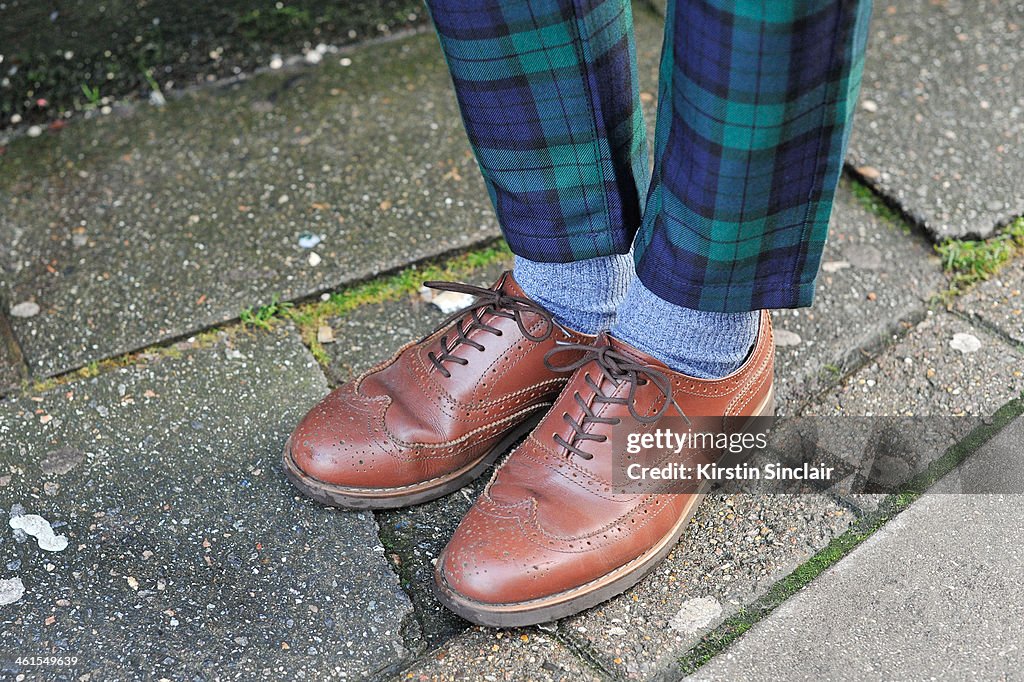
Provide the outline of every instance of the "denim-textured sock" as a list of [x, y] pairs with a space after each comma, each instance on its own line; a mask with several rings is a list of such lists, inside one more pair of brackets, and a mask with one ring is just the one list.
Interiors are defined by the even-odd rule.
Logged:
[[660, 360], [674, 370], [693, 377], [711, 379], [724, 377], [739, 368], [747, 357], [756, 339], [759, 325], [759, 312], [725, 313], [698, 311], [668, 303], [644, 287], [638, 278], [634, 278], [627, 294], [619, 309], [617, 321], [611, 330], [613, 336]]
[[632, 254], [626, 253], [566, 263], [535, 262], [516, 255], [513, 273], [516, 280], [529, 297], [546, 307], [560, 324], [581, 332], [593, 334], [610, 329], [616, 318], [616, 312], [625, 296], [634, 272]]

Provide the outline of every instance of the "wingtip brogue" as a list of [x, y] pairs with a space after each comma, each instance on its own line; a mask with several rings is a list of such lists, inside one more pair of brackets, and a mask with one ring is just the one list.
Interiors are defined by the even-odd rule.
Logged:
[[568, 374], [554, 371], [545, 365], [544, 355], [558, 344], [581, 343], [595, 338], [562, 327], [518, 286], [511, 272], [505, 272], [490, 289], [454, 283], [427, 283], [435, 288], [472, 294], [476, 301], [465, 310], [452, 315], [429, 336], [401, 347], [392, 357], [330, 393], [303, 418], [286, 444], [282, 465], [290, 480], [306, 495], [328, 505], [355, 508], [391, 508], [421, 503], [461, 488], [476, 477], [534, 426], [568, 380]]
[[618, 493], [613, 481], [613, 429], [649, 429], [673, 405], [683, 413], [714, 417], [720, 424], [729, 419], [768, 415], [774, 413], [773, 374], [774, 346], [769, 315], [763, 312], [756, 344], [744, 365], [734, 374], [715, 380], [696, 379], [673, 371], [657, 360], [616, 339], [602, 335], [592, 347], [567, 366], [577, 368], [565, 389], [534, 431], [501, 465], [464, 519], [436, 563], [435, 590], [442, 603], [462, 617], [479, 624], [500, 627], [523, 626], [558, 619], [596, 605], [628, 589], [655, 568], [674, 547], [705, 494], [705, 487], [690, 493], [640, 491], [630, 494]]

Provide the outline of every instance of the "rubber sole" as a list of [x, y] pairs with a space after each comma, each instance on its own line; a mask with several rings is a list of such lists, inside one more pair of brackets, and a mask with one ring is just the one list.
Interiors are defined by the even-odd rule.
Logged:
[[[474, 623], [492, 627], [522, 627], [561, 619], [598, 605], [627, 590], [652, 572], [672, 550], [685, 531], [690, 521], [704, 499], [710, 486], [705, 481], [697, 492], [693, 494], [690, 503], [671, 530], [648, 550], [633, 560], [586, 584], [554, 595], [524, 602], [500, 604], [482, 603], [460, 594], [448, 585], [443, 576], [443, 565], [440, 560], [435, 571], [434, 592], [441, 603], [459, 616]], [[754, 416], [763, 417], [775, 415], [774, 387]]]
[[286, 443], [283, 455], [283, 468], [287, 477], [296, 488], [309, 498], [328, 506], [352, 509], [393, 509], [425, 503], [460, 489], [483, 474], [486, 469], [522, 437], [531, 431], [541, 419], [545, 410], [541, 409], [513, 428], [492, 448], [476, 460], [449, 474], [418, 485], [408, 486], [398, 489], [364, 489], [334, 485], [309, 476], [296, 464], [291, 454], [291, 442]]

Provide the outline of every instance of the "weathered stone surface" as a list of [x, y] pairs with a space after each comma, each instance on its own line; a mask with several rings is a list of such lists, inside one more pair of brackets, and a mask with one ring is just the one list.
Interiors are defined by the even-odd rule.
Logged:
[[847, 159], [869, 179], [937, 237], [989, 236], [1000, 225], [1024, 213], [1024, 177], [1019, 170], [1024, 164], [1024, 117], [1020, 95], [1023, 88], [1024, 54], [1019, 48], [1024, 38], [1024, 7], [1012, 0], [980, 0], [974, 1], [886, 0], [875, 4], [861, 96]]
[[956, 309], [997, 330], [1016, 343], [1024, 346], [1024, 258], [1016, 258], [991, 279], [980, 284], [956, 302]]
[[[670, 675], [677, 658], [697, 642], [705, 633], [756, 599], [772, 585], [846, 529], [854, 516], [824, 495], [711, 495], [698, 511], [678, 546], [652, 574], [623, 594], [580, 615], [559, 622], [559, 631], [591, 648], [604, 666], [628, 679], [646, 679], [655, 674]], [[706, 600], [697, 610], [692, 607], [694, 599]]]
[[[941, 311], [932, 312], [905, 337], [804, 413], [817, 415], [842, 414], [857, 416], [885, 415], [988, 416], [1024, 390], [1024, 354], [990, 333], [972, 326], [954, 315]], [[956, 334], [967, 334], [980, 342], [979, 350], [967, 354], [952, 347]]]
[[[211, 674], [236, 677], [360, 676], [397, 665], [408, 655], [403, 634], [412, 610], [385, 558], [372, 514], [330, 510], [299, 496], [280, 472], [280, 454], [287, 434], [306, 409], [327, 389], [321, 372], [293, 332], [239, 336], [56, 388], [38, 397], [0, 403], [0, 461], [6, 481], [0, 488], [0, 503], [5, 511], [40, 515], [70, 542], [66, 550], [47, 553], [33, 542], [19, 542], [5, 522], [0, 537], [0, 558], [7, 577], [24, 581], [26, 595], [0, 612], [7, 651], [79, 657], [77, 665], [47, 671], [56, 679], [75, 679], [92, 672], [92, 679], [193, 678]], [[14, 666], [4, 670], [6, 677], [34, 671]]]
[[[837, 563], [687, 680], [840, 679], [1013, 679], [1024, 669], [1024, 654], [1018, 644], [1024, 637], [1024, 591], [1018, 578], [1024, 558], [1024, 527], [1019, 521], [1019, 495], [947, 494], [956, 490], [956, 471], [876, 533], [850, 555]], [[1024, 457], [1024, 420], [1019, 418], [969, 461], [992, 459], [1008, 475], [1021, 482]]]
[[[14, 141], [6, 152], [0, 174], [0, 242], [5, 243], [0, 263], [10, 300], [36, 300], [42, 313], [13, 323], [35, 373], [52, 374], [236, 317], [244, 307], [269, 301], [275, 293], [285, 300], [299, 298], [427, 257], [493, 239], [499, 232], [467, 142], [435, 36], [425, 33], [401, 41], [366, 47], [350, 57], [352, 65], [342, 66], [335, 55], [316, 68], [263, 73], [236, 85], [193, 91], [159, 109], [143, 105], [133, 112], [77, 122], [56, 135]], [[310, 250], [298, 245], [306, 232], [324, 239]], [[312, 252], [320, 258], [319, 265], [310, 265]]]
[[776, 389], [781, 413], [792, 414], [810, 399], [835, 383], [849, 369], [864, 362], [865, 357], [890, 341], [893, 335], [924, 316], [927, 301], [944, 283], [938, 260], [922, 238], [905, 232], [902, 226], [872, 211], [855, 196], [851, 183], [844, 181], [840, 186], [832, 214], [829, 240], [826, 246], [818, 279], [814, 305], [810, 308], [773, 311], [773, 320], [780, 337], [785, 340], [787, 334], [797, 334], [787, 345], [780, 344], [776, 360]]
[[396, 679], [405, 681], [460, 682], [498, 681], [575, 682], [579, 680], [593, 681], [607, 679], [550, 635], [532, 628], [500, 630], [475, 627], [466, 631], [414, 665]]

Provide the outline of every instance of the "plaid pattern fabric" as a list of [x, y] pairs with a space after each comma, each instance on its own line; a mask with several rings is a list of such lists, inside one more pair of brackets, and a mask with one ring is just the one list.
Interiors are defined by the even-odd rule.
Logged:
[[514, 252], [535, 261], [562, 262], [626, 252], [633, 246], [638, 276], [647, 288], [668, 302], [700, 310], [726, 312], [810, 305], [863, 64], [871, 0], [673, 0], [669, 1], [660, 76], [653, 177], [648, 179], [645, 131], [640, 106], [629, 0], [427, 0], [451, 73], [467, 130], [506, 238]]

